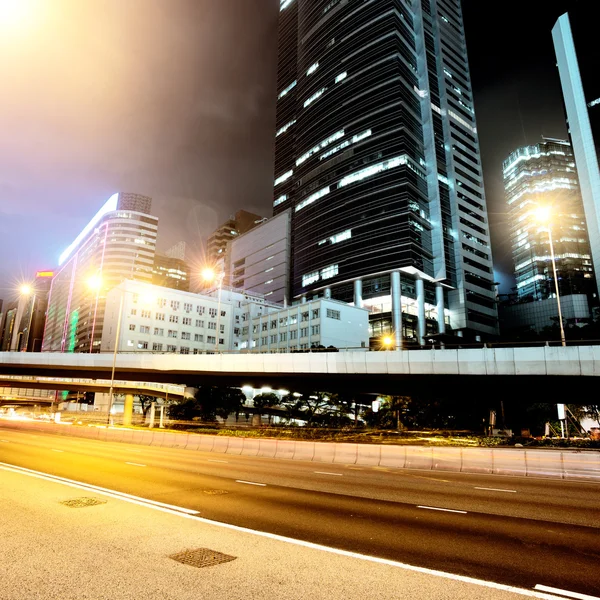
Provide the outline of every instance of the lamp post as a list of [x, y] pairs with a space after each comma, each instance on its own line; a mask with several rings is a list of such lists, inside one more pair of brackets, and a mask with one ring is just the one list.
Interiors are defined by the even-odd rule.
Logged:
[[561, 341], [561, 345], [566, 347], [566, 342], [563, 324], [561, 305], [556, 266], [551, 227], [551, 210], [547, 207], [540, 207], [535, 212], [535, 216], [540, 223], [546, 223], [549, 239], [552, 267], [556, 293]]
[[223, 270], [218, 274], [213, 268], [205, 268], [202, 272], [202, 277], [205, 282], [209, 282], [218, 281], [218, 298], [216, 330], [215, 345], [215, 352], [218, 352], [220, 329], [221, 303], [222, 286], [225, 274]]

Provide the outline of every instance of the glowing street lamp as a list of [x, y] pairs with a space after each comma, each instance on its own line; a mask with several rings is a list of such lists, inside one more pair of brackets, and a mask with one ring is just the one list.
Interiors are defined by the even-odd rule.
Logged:
[[215, 351], [218, 352], [220, 329], [221, 301], [222, 285], [225, 273], [222, 270], [219, 274], [213, 268], [207, 267], [202, 270], [201, 275], [203, 280], [208, 283], [213, 282], [218, 282], [218, 301], [217, 314]]
[[384, 336], [381, 341], [382, 344], [385, 349], [388, 350], [392, 347], [394, 343], [394, 339], [392, 337], [388, 335], [389, 336]]
[[552, 212], [549, 206], [543, 206], [537, 208], [534, 212], [535, 219], [541, 224], [545, 224], [548, 233], [553, 273], [557, 300], [559, 323], [560, 327], [561, 343], [562, 346], [566, 346], [566, 342], [563, 324], [561, 305], [556, 267], [556, 264], [551, 230], [552, 222]]

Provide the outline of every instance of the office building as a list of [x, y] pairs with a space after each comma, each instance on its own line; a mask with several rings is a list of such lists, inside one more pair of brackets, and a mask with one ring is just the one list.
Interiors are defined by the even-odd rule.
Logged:
[[358, 307], [371, 307], [372, 331], [393, 332], [397, 347], [410, 339], [422, 345], [428, 335], [449, 333], [468, 336], [495, 336], [498, 328], [487, 213], [460, 0], [435, 0], [411, 4], [394, 1], [352, 2], [345, 0], [280, 0], [279, 51], [274, 183], [274, 214], [290, 209], [292, 218], [290, 302], [322, 296], [353, 303]]
[[[108, 293], [101, 346], [102, 352], [114, 352], [116, 343], [118, 352], [135, 352], [142, 351], [187, 354], [200, 354], [208, 352], [236, 352], [246, 347], [252, 319], [280, 307], [255, 294], [242, 293], [228, 288], [211, 290], [210, 295], [193, 293], [127, 280], [115, 287]], [[119, 329], [119, 314], [121, 314], [121, 323]]]
[[281, 309], [253, 318], [251, 337], [243, 347], [262, 352], [293, 352], [318, 348], [350, 349], [354, 350], [367, 349], [369, 345], [369, 311], [363, 308], [359, 308], [331, 299], [322, 298]]
[[12, 333], [13, 331], [17, 313], [17, 302], [11, 302], [3, 301], [3, 311], [0, 316], [0, 351], [9, 351], [11, 348]]
[[[243, 210], [238, 210], [235, 214], [217, 228], [209, 237], [207, 243], [207, 264], [216, 267], [220, 270], [225, 268], [225, 254], [227, 242], [239, 235], [243, 234], [250, 230], [265, 219], [253, 213]], [[227, 279], [224, 284], [229, 285]]]
[[552, 34], [569, 133], [577, 167], [580, 187], [585, 213], [593, 263], [597, 267], [600, 263], [600, 172], [598, 160], [600, 156], [600, 86], [597, 35], [597, 21], [589, 9], [591, 3], [580, 2], [570, 7], [568, 12], [559, 17], [552, 30]]
[[287, 293], [289, 288], [290, 264], [290, 240], [291, 210], [286, 210], [258, 225], [246, 233], [239, 235], [228, 242], [226, 253], [226, 276], [230, 278], [234, 288], [262, 295], [271, 302], [288, 305]]
[[70, 246], [62, 254], [51, 286], [42, 351], [65, 352], [96, 352], [100, 351], [106, 296], [109, 290], [127, 278], [150, 283], [152, 279], [158, 223], [158, 218], [149, 214], [152, 199], [136, 194], [116, 193], [105, 203]]
[[189, 291], [190, 281], [190, 270], [188, 264], [182, 259], [156, 253], [154, 259], [152, 282], [155, 285], [177, 289], [184, 291]]
[[[592, 300], [596, 290], [586, 223], [572, 148], [567, 141], [544, 137], [539, 144], [519, 148], [510, 154], [503, 163], [503, 176], [508, 212], [517, 297], [521, 301], [539, 301], [556, 296], [551, 256], [549, 230], [552, 235], [554, 255], [561, 297], [573, 294], [586, 294]], [[549, 223], [539, 222], [536, 211], [541, 208], [549, 208], [551, 216]]]
[[45, 324], [46, 313], [48, 302], [48, 297], [54, 273], [53, 271], [38, 271], [34, 281], [29, 285], [24, 285], [17, 302], [17, 310], [11, 336], [10, 351], [22, 351], [37, 352], [41, 351], [42, 341]]
[[186, 249], [187, 249], [185, 241], [180, 241], [165, 251], [165, 256], [182, 260], [186, 260]]

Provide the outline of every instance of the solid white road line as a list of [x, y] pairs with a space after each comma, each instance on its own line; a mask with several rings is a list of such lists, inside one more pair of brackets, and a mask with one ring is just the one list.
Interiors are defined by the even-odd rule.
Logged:
[[0, 442], [9, 443], [10, 443], [9, 440], [5, 440], [3, 439], [1, 440], [0, 441]]
[[41, 472], [0, 462], [0, 469], [31, 476], [37, 478], [74, 487], [76, 488], [94, 492], [118, 499], [124, 500], [132, 503], [153, 508], [174, 514], [198, 515], [198, 511], [164, 503], [101, 487]]
[[306, 541], [293, 539], [288, 537], [212, 520], [197, 516], [198, 511], [165, 505], [157, 502], [129, 495], [58, 477], [0, 462], [0, 469], [34, 477], [89, 491], [95, 488], [99, 493], [136, 504], [206, 524], [231, 530], [276, 540], [304, 547], [374, 563], [387, 565], [406, 570], [485, 587], [509, 592], [544, 600], [557, 600], [557, 596], [523, 588], [497, 583], [412, 565], [390, 560], [338, 549]]
[[514, 493], [518, 492], [516, 490], [504, 489], [495, 488], [479, 487], [474, 487], [474, 489], [489, 491], [506, 492], [510, 493]]
[[579, 600], [600, 600], [598, 597], [560, 589], [543, 585], [537, 584], [534, 589], [541, 591], [549, 592], [572, 598]]
[[125, 464], [131, 465], [134, 466], [143, 467], [147, 467], [145, 466], [147, 465], [133, 462], [126, 462]]
[[241, 480], [234, 480], [238, 483], [251, 485], [258, 486], [266, 487], [266, 484], [247, 481]]
[[229, 462], [225, 460], [211, 459], [207, 459], [208, 462], [223, 463], [227, 463]]
[[52, 451], [62, 453], [65, 451], [57, 449], [52, 449]]
[[450, 512], [454, 513], [467, 514], [467, 511], [458, 510], [435, 507], [422, 506], [420, 505], [416, 507], [418, 508], [432, 510], [439, 511]]
[[314, 471], [314, 473], [319, 474], [328, 475], [339, 476], [343, 476], [343, 474], [339, 473], [328, 472]]

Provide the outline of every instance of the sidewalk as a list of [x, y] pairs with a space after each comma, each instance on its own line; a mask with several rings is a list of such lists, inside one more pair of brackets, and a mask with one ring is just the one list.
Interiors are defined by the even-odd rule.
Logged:
[[[323, 599], [440, 600], [462, 598], [489, 600], [511, 600], [525, 597], [524, 595], [320, 550], [207, 523], [182, 515], [171, 514], [88, 491], [6, 470], [0, 470], [0, 549], [0, 599], [5, 600], [105, 600], [167, 600], [256, 599]], [[203, 568], [182, 564], [168, 557], [186, 550], [204, 548], [235, 557], [232, 561]], [[83, 498], [96, 498], [101, 504], [76, 508], [66, 506], [61, 502]], [[534, 597], [547, 597], [537, 592]]]

